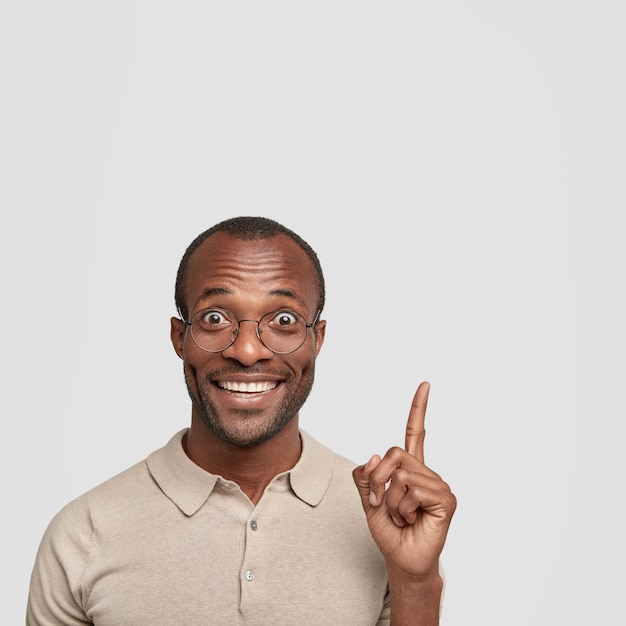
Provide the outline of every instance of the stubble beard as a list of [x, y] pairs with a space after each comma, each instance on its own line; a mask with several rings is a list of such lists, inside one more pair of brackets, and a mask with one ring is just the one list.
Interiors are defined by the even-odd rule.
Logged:
[[311, 392], [314, 380], [314, 361], [310, 367], [303, 371], [299, 382], [292, 376], [286, 376], [282, 384], [289, 388], [288, 392], [272, 418], [268, 421], [255, 425], [249, 424], [262, 410], [236, 410], [242, 428], [238, 429], [227, 428], [216, 407], [209, 397], [208, 391], [212, 386], [211, 377], [214, 373], [207, 374], [203, 386], [199, 385], [197, 378], [194, 373], [184, 369], [185, 380], [188, 392], [195, 410], [202, 421], [217, 438], [224, 442], [240, 448], [250, 448], [270, 439], [280, 432], [298, 413]]

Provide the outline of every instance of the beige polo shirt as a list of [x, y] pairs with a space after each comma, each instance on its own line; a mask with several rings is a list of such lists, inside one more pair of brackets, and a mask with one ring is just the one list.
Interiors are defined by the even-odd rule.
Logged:
[[27, 610], [27, 626], [95, 624], [101, 626], [310, 625], [364, 626], [390, 623], [385, 563], [370, 535], [351, 473], [353, 465], [301, 431], [303, 446], [301, 458], [292, 470], [274, 478], [256, 508], [235, 484], [203, 470], [187, 457], [182, 447], [183, 430], [147, 459], [74, 500], [56, 515], [43, 536], [33, 571]]

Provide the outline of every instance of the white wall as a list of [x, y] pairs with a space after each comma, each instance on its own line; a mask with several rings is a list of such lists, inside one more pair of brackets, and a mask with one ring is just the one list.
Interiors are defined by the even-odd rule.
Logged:
[[240, 214], [268, 215], [299, 232], [317, 249], [328, 278], [327, 342], [319, 359], [316, 386], [302, 416], [302, 426], [344, 455], [360, 460], [401, 442], [414, 387], [424, 378], [431, 381], [426, 460], [452, 484], [460, 502], [445, 552], [448, 586], [443, 625], [624, 624], [624, 540], [622, 423], [624, 419], [625, 333], [623, 226], [625, 145], [624, 42], [620, 2], [259, 2], [255, 3], [69, 2], [6, 3], [0, 10], [1, 134], [2, 405], [2, 557], [3, 623], [22, 623], [30, 570], [41, 534], [53, 514], [67, 501], [147, 455], [189, 422], [189, 406], [179, 361], [168, 343], [175, 271], [183, 250], [198, 232], [224, 218]]

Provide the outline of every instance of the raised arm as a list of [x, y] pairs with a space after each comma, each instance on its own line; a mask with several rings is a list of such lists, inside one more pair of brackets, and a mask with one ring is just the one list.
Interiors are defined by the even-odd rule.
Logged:
[[386, 561], [391, 599], [391, 622], [393, 626], [433, 626], [439, 624], [439, 612], [443, 581], [439, 572], [439, 558], [445, 543], [449, 526], [456, 507], [456, 498], [442, 478], [424, 464], [425, 417], [430, 385], [423, 381], [419, 386], [414, 396], [406, 428], [405, 448], [393, 447], [382, 458], [375, 454], [365, 465], [355, 468], [353, 475], [360, 495], [371, 533]]

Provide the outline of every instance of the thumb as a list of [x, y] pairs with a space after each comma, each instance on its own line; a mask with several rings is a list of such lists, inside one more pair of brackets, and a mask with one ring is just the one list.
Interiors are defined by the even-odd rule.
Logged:
[[354, 481], [360, 496], [365, 511], [367, 512], [371, 506], [376, 506], [379, 502], [376, 493], [371, 489], [370, 478], [372, 473], [381, 461], [381, 457], [374, 454], [366, 464], [356, 467], [352, 473]]

